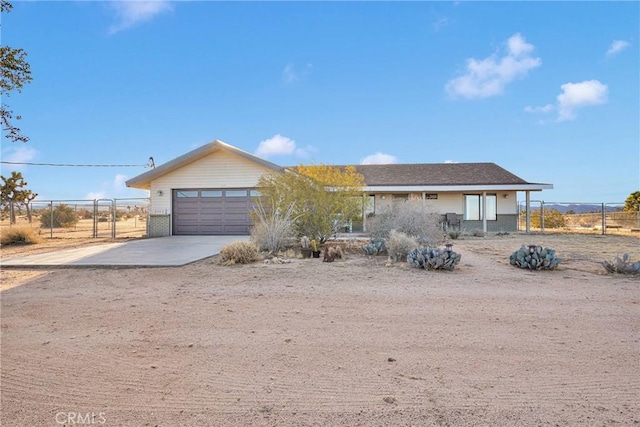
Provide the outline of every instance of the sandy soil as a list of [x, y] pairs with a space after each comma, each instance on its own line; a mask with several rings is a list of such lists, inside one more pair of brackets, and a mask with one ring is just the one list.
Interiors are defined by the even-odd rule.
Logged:
[[[455, 241], [454, 249], [463, 255], [459, 268], [452, 272], [426, 272], [399, 265], [387, 267], [385, 257], [368, 258], [355, 253], [335, 263], [296, 259], [289, 263], [223, 267], [212, 258], [179, 268], [117, 269], [75, 269], [16, 273], [1, 293], [1, 425], [10, 426], [104, 425], [115, 426], [291, 425], [593, 426], [639, 426], [640, 422], [640, 279], [606, 274], [598, 262], [626, 252], [639, 259], [639, 238], [619, 236], [507, 236]], [[554, 247], [565, 260], [555, 272], [532, 272], [510, 267], [507, 257], [524, 242]], [[11, 248], [3, 248], [3, 256], [12, 256]]]

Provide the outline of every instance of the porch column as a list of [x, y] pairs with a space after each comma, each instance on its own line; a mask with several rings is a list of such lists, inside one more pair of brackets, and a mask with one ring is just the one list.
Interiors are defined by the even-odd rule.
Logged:
[[483, 232], [485, 233], [487, 232], [486, 203], [486, 191], [483, 191], [482, 196], [482, 220]]
[[525, 193], [525, 199], [526, 223], [526, 233], [530, 233], [530, 191], [527, 190]]

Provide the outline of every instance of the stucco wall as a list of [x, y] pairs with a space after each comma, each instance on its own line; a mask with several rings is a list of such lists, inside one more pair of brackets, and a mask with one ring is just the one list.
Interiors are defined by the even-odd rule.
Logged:
[[[426, 208], [430, 211], [444, 215], [449, 212], [456, 213], [461, 216], [464, 214], [464, 194], [479, 194], [476, 192], [463, 193], [461, 192], [438, 192], [438, 199], [424, 199]], [[515, 191], [504, 191], [496, 193], [497, 199], [497, 215], [508, 215], [517, 214], [517, 203]], [[375, 213], [382, 213], [391, 208], [393, 201], [393, 194], [384, 193], [375, 194]], [[410, 193], [409, 200], [422, 200], [422, 193]]]

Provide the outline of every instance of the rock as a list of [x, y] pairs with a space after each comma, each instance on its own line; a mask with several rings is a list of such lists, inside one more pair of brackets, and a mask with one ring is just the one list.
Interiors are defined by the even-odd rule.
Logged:
[[384, 402], [389, 403], [387, 404], [392, 404], [396, 403], [396, 398], [392, 396], [387, 396], [383, 398]]

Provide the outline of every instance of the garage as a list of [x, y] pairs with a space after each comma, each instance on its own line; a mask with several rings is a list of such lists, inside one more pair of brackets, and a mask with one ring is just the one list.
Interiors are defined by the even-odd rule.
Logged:
[[244, 188], [240, 189], [178, 189], [173, 191], [173, 235], [246, 235], [250, 233], [251, 221], [250, 212], [252, 208], [252, 198], [258, 193], [251, 189]]
[[261, 177], [267, 174], [284, 172], [284, 168], [218, 140], [216, 140], [169, 161], [126, 181], [127, 186], [148, 191], [150, 202], [147, 226], [147, 236], [154, 237], [174, 235], [246, 235], [250, 233], [251, 222], [252, 198], [258, 194], [256, 190]]

